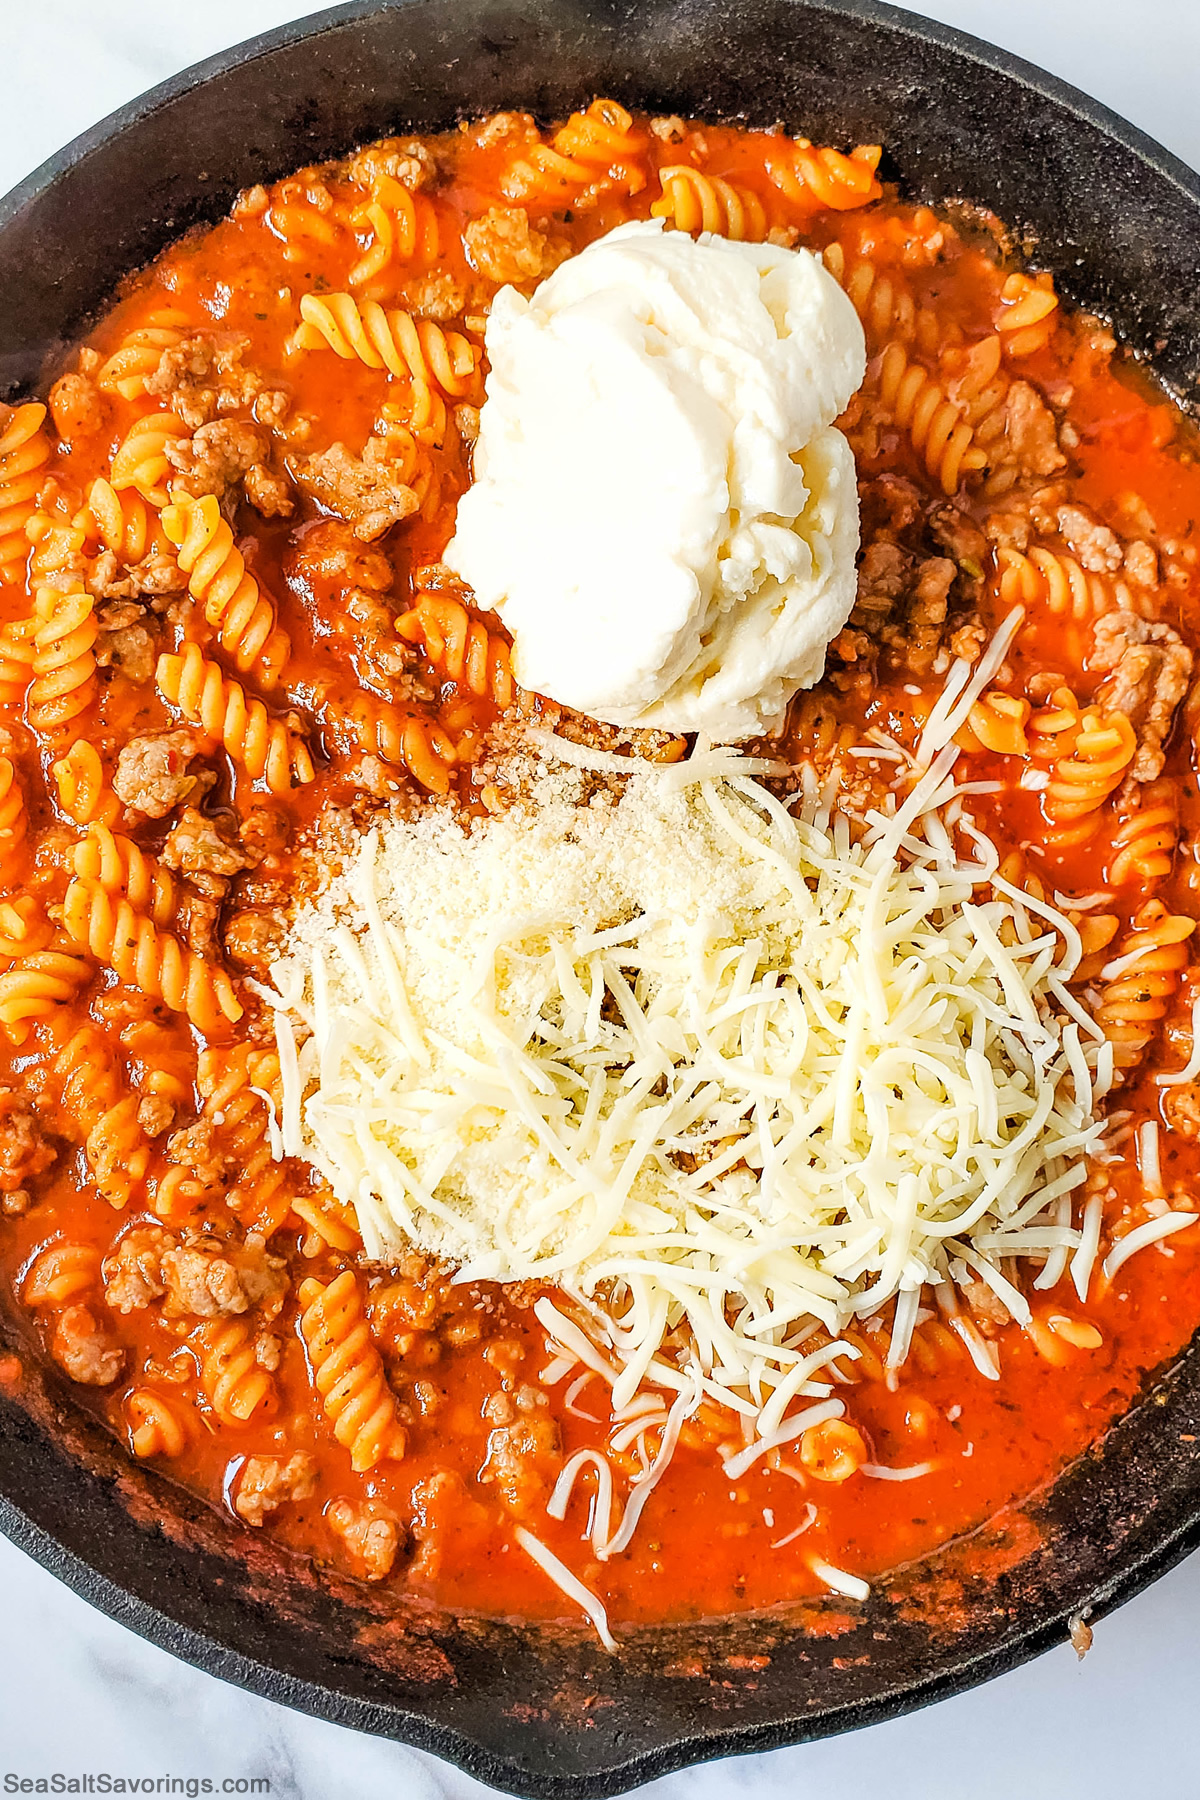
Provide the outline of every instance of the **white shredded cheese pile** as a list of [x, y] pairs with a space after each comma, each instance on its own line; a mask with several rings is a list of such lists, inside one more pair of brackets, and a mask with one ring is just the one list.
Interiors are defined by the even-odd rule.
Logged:
[[747, 773], [763, 766], [712, 753], [671, 769], [641, 771], [581, 804], [585, 774], [560, 764], [539, 777], [527, 801], [466, 831], [441, 809], [380, 827], [318, 902], [300, 910], [287, 956], [272, 969], [284, 1079], [281, 1150], [307, 1158], [356, 1209], [368, 1255], [384, 1258], [413, 1243], [459, 1264], [463, 1278], [544, 1279], [604, 1304], [626, 1398], [645, 1380], [714, 1396], [776, 1432], [791, 1400], [831, 1392], [810, 1378], [829, 1353], [806, 1345], [818, 1321], [833, 1333], [899, 1295], [891, 1361], [903, 1360], [923, 1285], [982, 1278], [1021, 1321], [1029, 1304], [1002, 1270], [1005, 1258], [1029, 1257], [1040, 1286], [1058, 1278], [1079, 1241], [1071, 1199], [1104, 1126], [1094, 1112], [1108, 1066], [1101, 1033], [1066, 990], [1079, 942], [1063, 916], [983, 878], [996, 863], [962, 861], [943, 822], [954, 781], [935, 764], [918, 795], [855, 842], [848, 821], [811, 805], [798, 818]]

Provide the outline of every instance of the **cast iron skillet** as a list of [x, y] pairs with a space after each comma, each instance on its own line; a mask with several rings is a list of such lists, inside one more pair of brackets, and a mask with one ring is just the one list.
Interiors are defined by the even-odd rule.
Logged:
[[[14, 1343], [27, 1372], [0, 1401], [0, 1524], [13, 1539], [92, 1603], [180, 1657], [262, 1694], [344, 1724], [432, 1749], [486, 1781], [527, 1796], [608, 1796], [703, 1757], [779, 1746], [882, 1720], [1001, 1673], [1057, 1641], [1075, 1613], [1098, 1614], [1129, 1597], [1200, 1541], [1200, 1371], [1194, 1346], [1049, 1494], [988, 1530], [992, 1577], [985, 1585], [964, 1577], [953, 1547], [880, 1588], [862, 1611], [845, 1605], [622, 1634], [622, 1656], [610, 1659], [581, 1628], [536, 1629], [384, 1607], [378, 1596], [290, 1561], [147, 1470], [134, 1467]], [[1045, 74], [956, 33], [867, 0], [413, 0], [393, 6], [366, 0], [266, 35], [178, 77], [75, 141], [0, 205], [0, 391], [13, 396], [35, 385], [119, 280], [191, 225], [219, 217], [237, 190], [394, 130], [448, 127], [457, 117], [517, 106], [554, 118], [600, 92], [652, 110], [785, 124], [825, 142], [882, 141], [906, 190], [935, 200], [960, 197], [992, 208], [1022, 233], [1068, 295], [1108, 316], [1187, 402], [1194, 396], [1200, 335], [1200, 187], [1194, 174], [1111, 114]]]

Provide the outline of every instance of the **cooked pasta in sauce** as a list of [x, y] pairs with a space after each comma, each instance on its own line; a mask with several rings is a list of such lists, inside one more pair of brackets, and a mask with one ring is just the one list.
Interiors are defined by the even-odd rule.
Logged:
[[[241, 196], [227, 221], [186, 238], [135, 279], [41, 401], [6, 409], [0, 424], [0, 1261], [18, 1354], [48, 1357], [134, 1454], [292, 1550], [443, 1605], [527, 1618], [575, 1614], [554, 1576], [555, 1559], [619, 1622], [727, 1613], [868, 1582], [974, 1528], [1045, 1482], [1091, 1442], [1200, 1323], [1192, 941], [1200, 906], [1191, 686], [1197, 632], [1194, 443], [1182, 416], [1120, 358], [1106, 326], [1059, 303], [1049, 278], [1014, 268], [995, 220], [950, 220], [880, 187], [877, 150], [834, 151], [765, 132], [631, 117], [599, 101], [555, 131], [507, 113], [438, 138], [392, 140]], [[1025, 609], [1007, 652], [958, 733], [957, 776], [1010, 884], [1064, 912], [1082, 940], [1073, 986], [1114, 1048], [1108, 1135], [1067, 1208], [1084, 1279], [1006, 1266], [1033, 1310], [1023, 1325], [976, 1273], [922, 1295], [905, 1361], [888, 1371], [895, 1304], [861, 1317], [826, 1377], [843, 1408], [762, 1456], [738, 1462], [739, 1422], [711, 1399], [668, 1427], [668, 1399], [650, 1389], [619, 1410], [581, 1332], [588, 1315], [550, 1286], [464, 1281], [417, 1249], [388, 1265], [365, 1257], [354, 1213], [304, 1161], [278, 1156], [281, 1072], [267, 984], [293, 915], [376, 820], [442, 804], [479, 819], [503, 805], [503, 771], [531, 726], [592, 749], [672, 763], [692, 747], [663, 734], [604, 727], [515, 687], [505, 634], [442, 564], [479, 425], [486, 312], [504, 283], [528, 292], [566, 258], [621, 222], [655, 216], [672, 229], [818, 249], [863, 320], [868, 377], [841, 421], [857, 459], [863, 527], [856, 608], [770, 752], [779, 794], [815, 779], [853, 821], [898, 791], [950, 670], [974, 668], [1013, 607]], [[601, 1559], [594, 1522], [664, 1458], [629, 1545]], [[547, 1512], [563, 1471], [582, 1450], [573, 1492]], [[546, 1336], [546, 1299], [567, 1322], [566, 1340]]]

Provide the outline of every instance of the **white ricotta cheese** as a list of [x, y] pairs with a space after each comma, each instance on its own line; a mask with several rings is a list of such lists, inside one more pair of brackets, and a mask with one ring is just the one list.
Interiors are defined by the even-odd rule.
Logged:
[[514, 639], [514, 669], [521, 684], [599, 719], [739, 741], [780, 725], [790, 696], [820, 679], [828, 643], [844, 625], [854, 602], [859, 509], [850, 446], [831, 425], [862, 381], [865, 365], [863, 330], [850, 301], [811, 253], [666, 231], [655, 221], [622, 225], [561, 266], [528, 300], [509, 287], [497, 294], [485, 333], [490, 370], [471, 487], [462, 499], [447, 562], [471, 585], [481, 605], [499, 612]]

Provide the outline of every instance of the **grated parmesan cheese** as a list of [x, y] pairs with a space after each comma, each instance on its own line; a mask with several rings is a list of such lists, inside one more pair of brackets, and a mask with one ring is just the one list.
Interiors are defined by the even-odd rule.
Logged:
[[[859, 840], [812, 801], [798, 818], [721, 752], [662, 769], [631, 763], [618, 798], [571, 766], [542, 772], [525, 802], [466, 830], [439, 809], [378, 829], [318, 902], [300, 910], [287, 956], [272, 969], [283, 1074], [282, 1148], [310, 1160], [357, 1213], [368, 1254], [385, 1259], [414, 1243], [457, 1264], [464, 1278], [543, 1279], [600, 1305], [603, 1374], [615, 1371], [614, 1406], [626, 1405], [643, 1382], [711, 1396], [778, 1433], [791, 1402], [828, 1398], [811, 1336], [819, 1323], [831, 1334], [898, 1295], [896, 1353], [906, 1349], [915, 1296], [967, 1267], [1021, 1307], [1001, 1261], [1079, 1251], [1069, 1203], [1103, 1128], [1093, 1109], [1104, 1084], [1102, 1035], [1067, 990], [1079, 939], [1062, 915], [1001, 882], [979, 890], [996, 863], [987, 841], [972, 833], [980, 861], [962, 861], [938, 811], [953, 795], [952, 750], [942, 750], [907, 801]], [[682, 1325], [686, 1351], [666, 1354], [663, 1339]]]

